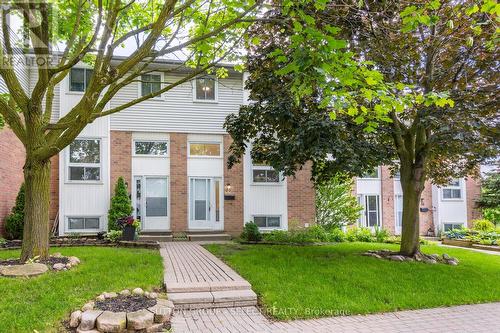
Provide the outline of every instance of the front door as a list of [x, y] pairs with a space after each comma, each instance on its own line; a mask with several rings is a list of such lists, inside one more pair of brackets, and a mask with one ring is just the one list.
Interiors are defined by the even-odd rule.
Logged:
[[218, 230], [222, 228], [221, 219], [222, 221], [222, 211], [221, 207], [222, 197], [222, 182], [220, 178], [197, 178], [190, 178], [189, 183], [189, 229], [193, 230], [197, 229], [202, 230]]
[[135, 178], [135, 199], [134, 201], [136, 218], [141, 221], [141, 230], [146, 231], [166, 231], [170, 229], [168, 206], [168, 177], [160, 176], [139, 176]]

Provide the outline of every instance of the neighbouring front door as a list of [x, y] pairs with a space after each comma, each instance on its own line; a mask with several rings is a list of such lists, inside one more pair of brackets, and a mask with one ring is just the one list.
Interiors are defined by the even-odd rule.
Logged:
[[363, 195], [359, 197], [359, 201], [363, 208], [363, 213], [361, 217], [360, 222], [361, 226], [369, 228], [373, 230], [378, 227], [381, 228], [380, 213], [380, 204], [378, 195]]
[[222, 182], [220, 178], [197, 178], [190, 178], [189, 183], [189, 229], [192, 230], [198, 229], [203, 230], [217, 230], [221, 228], [222, 211], [221, 207], [222, 197]]
[[146, 231], [165, 231], [170, 229], [168, 206], [168, 177], [160, 176], [139, 176], [135, 178], [135, 198], [134, 202], [135, 206], [135, 217], [141, 221], [141, 230]]

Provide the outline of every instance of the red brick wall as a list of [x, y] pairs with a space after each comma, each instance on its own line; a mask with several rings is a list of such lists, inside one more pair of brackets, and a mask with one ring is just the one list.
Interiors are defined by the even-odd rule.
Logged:
[[289, 225], [291, 225], [291, 221], [295, 220], [299, 222], [299, 226], [304, 226], [307, 222], [310, 225], [314, 223], [316, 210], [315, 203], [315, 190], [311, 178], [311, 169], [312, 165], [311, 163], [307, 163], [302, 170], [298, 171], [294, 177], [287, 177], [287, 193], [288, 217]]
[[419, 217], [420, 221], [420, 227], [419, 225], [421, 235], [427, 235], [427, 231], [431, 226], [434, 231], [433, 225], [433, 221], [432, 190], [432, 185], [428, 180], [425, 184], [425, 187], [422, 193], [420, 203], [420, 208], [429, 208], [428, 212], [421, 212]]
[[476, 206], [476, 200], [479, 198], [481, 191], [480, 179], [475, 179], [471, 177], [465, 180], [466, 191], [467, 217], [467, 223], [468, 227], [472, 228], [472, 220], [479, 219], [481, 218], [481, 214], [480, 210]]
[[223, 145], [224, 143], [224, 188], [226, 184], [231, 184], [232, 192], [235, 196], [234, 200], [224, 200], [224, 231], [235, 236], [240, 234], [243, 228], [244, 222], [244, 213], [243, 209], [244, 205], [244, 195], [243, 172], [243, 163], [236, 164], [230, 169], [227, 168], [227, 160], [229, 156], [229, 152], [228, 149], [233, 139], [229, 135], [225, 135]]
[[170, 171], [171, 219], [171, 228], [172, 232], [177, 232], [186, 231], [188, 227], [188, 194], [187, 171], [187, 134], [179, 133], [170, 133]]
[[4, 126], [4, 129], [0, 130], [0, 156], [2, 156], [0, 163], [0, 234], [3, 234], [5, 228], [3, 228], [5, 217], [10, 213], [15, 201], [19, 188], [23, 181], [24, 149], [23, 145], [11, 130]]
[[380, 168], [381, 174], [381, 197], [380, 202], [382, 213], [382, 227], [388, 231], [393, 234], [395, 231], [395, 201], [394, 182], [394, 178], [392, 178], [390, 170], [388, 166], [383, 166]]
[[132, 137], [132, 132], [118, 131], [111, 131], [110, 135], [111, 139], [110, 150], [110, 177], [111, 195], [113, 195], [115, 185], [119, 177], [122, 176], [128, 185], [129, 194], [132, 187]]
[[50, 186], [50, 201], [49, 218], [52, 224], [53, 223], [58, 213], [59, 205], [59, 155], [51, 157], [51, 163]]

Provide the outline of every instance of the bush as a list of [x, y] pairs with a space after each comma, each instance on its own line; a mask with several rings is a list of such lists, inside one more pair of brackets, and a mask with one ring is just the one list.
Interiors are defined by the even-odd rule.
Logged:
[[251, 242], [259, 242], [261, 241], [263, 237], [260, 231], [259, 232], [259, 227], [253, 222], [247, 222], [244, 227], [244, 229], [240, 237], [243, 240]]
[[266, 234], [265, 232], [263, 235], [263, 239], [268, 242], [279, 243], [288, 243], [290, 238], [288, 233], [287, 231], [279, 230], [274, 230]]
[[5, 227], [6, 237], [9, 239], [21, 239], [23, 235], [24, 223], [24, 217], [25, 195], [25, 187], [24, 182], [20, 188], [18, 194], [16, 198], [15, 205], [12, 209], [12, 212], [6, 217], [5, 222]]
[[389, 237], [389, 234], [387, 230], [386, 229], [378, 228], [378, 226], [375, 230], [375, 234], [374, 234], [376, 241], [377, 242], [381, 243], [386, 242], [386, 241]]
[[7, 240], [1, 237], [0, 238], [0, 246], [2, 246], [6, 244], [7, 242]]
[[332, 229], [330, 232], [330, 241], [333, 242], [343, 242], [346, 240], [346, 236], [344, 232], [340, 229]]
[[482, 211], [483, 217], [488, 220], [494, 223], [497, 227], [498, 228], [500, 228], [500, 207], [496, 207], [498, 208], [484, 208]]
[[357, 237], [357, 241], [364, 242], [372, 242], [373, 240], [373, 238], [370, 229], [366, 228], [362, 228], [358, 229]]
[[480, 219], [476, 220], [473, 220], [473, 229], [479, 231], [487, 232], [494, 231], [495, 229], [495, 225], [491, 222], [485, 219]]
[[120, 230], [110, 230], [105, 236], [106, 239], [113, 243], [116, 243], [121, 240], [122, 236], [122, 231]]
[[132, 204], [128, 194], [126, 185], [123, 177], [119, 177], [115, 186], [114, 195], [111, 200], [110, 208], [108, 212], [108, 230], [121, 230], [121, 229], [117, 222], [121, 218], [123, 218], [131, 215], [133, 210]]

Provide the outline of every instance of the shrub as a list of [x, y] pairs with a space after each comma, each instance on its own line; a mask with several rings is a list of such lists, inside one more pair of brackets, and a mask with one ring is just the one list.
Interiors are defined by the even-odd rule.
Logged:
[[108, 212], [108, 230], [120, 230], [120, 227], [117, 222], [121, 218], [123, 218], [131, 215], [133, 210], [132, 204], [128, 194], [126, 185], [123, 177], [119, 177], [115, 186], [114, 195], [111, 200], [110, 208]]
[[495, 229], [495, 225], [491, 222], [485, 219], [480, 219], [476, 220], [473, 220], [473, 229], [479, 231], [487, 232], [494, 231]]
[[495, 207], [497, 208], [484, 208], [482, 211], [483, 217], [488, 220], [494, 223], [497, 227], [498, 228], [500, 228], [500, 207]]
[[24, 217], [25, 195], [25, 187], [24, 182], [20, 188], [15, 201], [15, 205], [12, 209], [12, 213], [8, 215], [5, 220], [5, 229], [6, 235], [8, 239], [21, 239], [23, 234], [24, 224]]
[[358, 228], [357, 239], [355, 240], [362, 242], [372, 242], [373, 240], [373, 238], [370, 229], [366, 228], [360, 228], [359, 230]]
[[348, 229], [345, 235], [346, 235], [346, 240], [350, 242], [353, 242], [357, 240], [358, 229], [357, 227], [353, 227]]
[[7, 240], [1, 237], [0, 238], [0, 246], [2, 246], [6, 244], [7, 242]]
[[288, 243], [289, 241], [289, 234], [287, 231], [279, 230], [274, 230], [270, 232], [263, 234], [263, 238], [265, 241], [279, 243]]
[[387, 238], [385, 242], [387, 243], [396, 244], [400, 244], [401, 242], [401, 236], [391, 236]]
[[105, 237], [106, 239], [113, 243], [117, 243], [122, 237], [122, 231], [120, 230], [112, 230], [108, 232]]
[[344, 242], [346, 239], [346, 234], [340, 229], [332, 229], [329, 234], [331, 243], [332, 242]]
[[316, 224], [304, 230], [311, 238], [318, 242], [328, 242], [330, 241], [330, 237], [329, 233], [320, 225]]
[[375, 230], [375, 234], [374, 234], [376, 241], [377, 242], [381, 243], [386, 242], [386, 241], [389, 237], [389, 234], [387, 230], [386, 229], [378, 228], [378, 226]]
[[253, 242], [257, 242], [261, 241], [263, 237], [257, 225], [253, 222], [247, 222], [244, 227], [244, 229], [240, 237], [244, 240], [246, 241]]

